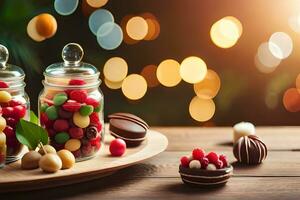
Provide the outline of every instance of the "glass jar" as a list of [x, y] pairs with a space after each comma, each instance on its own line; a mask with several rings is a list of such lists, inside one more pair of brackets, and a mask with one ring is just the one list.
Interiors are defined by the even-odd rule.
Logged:
[[21, 154], [23, 147], [23, 145], [19, 143], [16, 137], [16, 126], [20, 119], [23, 118], [29, 121], [30, 115], [30, 103], [29, 98], [24, 89], [26, 85], [24, 81], [25, 76], [24, 72], [21, 68], [11, 64], [7, 64], [9, 53], [6, 47], [0, 44], [0, 104], [2, 115], [5, 119], [7, 125], [3, 131], [6, 136], [6, 153], [7, 151], [6, 162], [8, 163], [13, 162], [21, 158]]
[[73, 43], [69, 43], [63, 48], [62, 55], [64, 62], [50, 65], [44, 72], [45, 79], [43, 82], [44, 87], [39, 96], [39, 114], [40, 124], [47, 130], [50, 140], [50, 144], [57, 150], [66, 149], [70, 151], [74, 154], [76, 161], [80, 161], [92, 158], [97, 153], [101, 146], [104, 135], [103, 95], [99, 87], [101, 81], [99, 78], [100, 72], [92, 65], [87, 63], [81, 62], [84, 53], [80, 45]]

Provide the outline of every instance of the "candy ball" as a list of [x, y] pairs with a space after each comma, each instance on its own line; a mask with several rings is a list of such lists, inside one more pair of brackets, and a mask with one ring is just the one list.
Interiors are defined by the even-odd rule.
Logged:
[[0, 103], [8, 103], [12, 98], [12, 96], [6, 91], [0, 91]]
[[40, 148], [38, 152], [39, 153], [42, 155], [46, 154], [44, 152], [44, 150], [48, 153], [56, 153], [56, 151], [54, 147], [50, 145], [43, 145], [43, 148]]
[[65, 111], [74, 112], [78, 111], [80, 109], [81, 105], [81, 104], [75, 101], [69, 100], [67, 102], [62, 105], [62, 106]]
[[42, 170], [46, 172], [53, 173], [61, 169], [62, 167], [62, 161], [58, 155], [53, 153], [48, 153], [41, 157], [41, 159], [39, 161], [39, 166]]
[[81, 144], [80, 140], [76, 139], [72, 139], [68, 140], [65, 144], [65, 149], [69, 150], [70, 151], [74, 151], [78, 150], [81, 146]]
[[58, 118], [58, 114], [57, 109], [55, 106], [51, 106], [47, 108], [45, 112], [47, 116], [50, 120], [54, 120]]
[[1, 115], [0, 117], [0, 132], [2, 132], [5, 128], [7, 124], [6, 123], [5, 117], [4, 119]]
[[124, 140], [122, 139], [114, 139], [110, 144], [110, 145], [109, 149], [112, 156], [121, 156], [125, 153], [126, 149], [126, 144]]
[[82, 116], [79, 112], [75, 112], [77, 113], [74, 113], [73, 117], [73, 121], [75, 125], [81, 128], [85, 128], [90, 124], [90, 120], [89, 116]]
[[68, 150], [67, 150], [63, 149], [65, 150], [61, 150], [57, 152], [57, 154], [60, 158], [62, 162], [62, 169], [68, 169], [73, 167], [75, 163], [75, 158], [73, 154]]
[[65, 103], [66, 102], [68, 98], [66, 94], [62, 93], [58, 94], [56, 94], [53, 99], [54, 104], [55, 106], [59, 106]]
[[13, 112], [14, 114], [13, 113], [14, 118], [19, 119], [24, 117], [26, 113], [26, 107], [21, 105], [18, 105], [13, 107]]
[[82, 128], [78, 128], [74, 127], [75, 128], [71, 128], [69, 129], [69, 133], [71, 137], [71, 138], [78, 139], [79, 139], [83, 138], [84, 134], [83, 130]]
[[217, 169], [215, 165], [211, 163], [209, 163], [206, 168], [206, 170], [216, 170]]
[[83, 90], [75, 90], [71, 91], [69, 95], [71, 97], [69, 98], [78, 102], [83, 103], [86, 101], [87, 97], [88, 96], [87, 91]]
[[94, 109], [93, 106], [89, 105], [84, 105], [86, 106], [81, 106], [80, 111], [79, 111], [82, 116], [87, 116], [91, 115]]
[[55, 135], [55, 141], [59, 144], [63, 144], [67, 141], [69, 140], [70, 136], [69, 137], [68, 133], [64, 132], [61, 132]]
[[21, 160], [21, 168], [26, 169], [35, 169], [39, 167], [39, 161], [42, 156], [41, 155], [41, 154], [35, 151], [30, 151], [25, 154], [24, 155]]
[[65, 109], [59, 108], [58, 113], [59, 117], [63, 119], [69, 119], [74, 115], [72, 114], [74, 113], [70, 112], [63, 110]]
[[69, 128], [69, 124], [67, 120], [62, 119], [58, 119], [54, 122], [53, 126], [54, 130], [58, 131], [56, 132], [60, 132], [67, 131]]
[[189, 168], [200, 169], [201, 168], [201, 164], [199, 160], [192, 160], [189, 164]]
[[96, 99], [89, 97], [88, 97], [85, 102], [87, 105], [92, 105], [94, 108], [99, 107], [99, 101], [96, 100]]
[[238, 139], [244, 136], [253, 135], [255, 135], [255, 127], [252, 123], [248, 122], [241, 122], [236, 124], [235, 124], [233, 128], [233, 143], [235, 143], [239, 140]]

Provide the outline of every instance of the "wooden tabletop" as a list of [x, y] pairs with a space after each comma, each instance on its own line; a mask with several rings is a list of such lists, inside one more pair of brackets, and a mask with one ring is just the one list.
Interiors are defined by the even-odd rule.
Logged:
[[252, 167], [245, 167], [234, 165], [234, 174], [225, 187], [215, 189], [205, 190], [197, 188], [192, 188], [183, 184], [178, 173], [178, 167], [180, 156], [189, 154], [194, 147], [200, 147], [208, 151], [213, 151], [225, 153], [233, 163], [235, 160], [232, 153], [232, 132], [231, 128], [203, 128], [181, 127], [155, 127], [154, 129], [165, 134], [169, 140], [169, 145], [167, 151], [147, 161], [120, 171], [110, 176], [97, 180], [68, 186], [28, 192], [0, 194], [0, 200], [13, 199], [71, 199], [90, 200], [95, 199], [99, 200], [114, 199], [130, 200], [137, 199], [199, 199], [203, 200], [207, 199], [211, 199], [215, 200], [220, 199], [253, 199], [258, 200], [273, 199], [299, 199], [300, 195], [300, 128], [296, 127], [261, 127], [257, 128], [257, 135], [261, 137], [268, 147], [268, 156], [264, 163], [258, 166]]

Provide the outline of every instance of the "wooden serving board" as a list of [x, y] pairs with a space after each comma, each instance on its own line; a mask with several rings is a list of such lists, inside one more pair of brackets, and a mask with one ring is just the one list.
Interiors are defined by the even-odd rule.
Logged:
[[54, 187], [71, 184], [97, 179], [112, 174], [118, 170], [145, 160], [154, 156], [162, 152], [167, 148], [168, 142], [167, 138], [162, 134], [156, 131], [149, 130], [147, 134], [147, 140], [138, 147], [133, 148], [129, 148], [126, 150], [126, 154], [121, 157], [110, 157], [108, 145], [112, 137], [107, 134], [105, 143], [96, 157], [90, 160], [76, 163], [73, 168], [65, 170], [60, 170], [57, 172], [52, 174], [44, 173], [41, 169], [29, 170], [22, 170], [20, 166], [20, 161], [8, 165], [1, 169], [0, 170], [0, 192], [23, 191], [31, 190]]

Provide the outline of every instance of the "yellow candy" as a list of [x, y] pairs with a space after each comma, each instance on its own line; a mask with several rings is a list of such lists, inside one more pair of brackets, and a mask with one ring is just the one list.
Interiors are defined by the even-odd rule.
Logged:
[[5, 117], [4, 119], [1, 115], [0, 118], [0, 132], [2, 132], [5, 128], [6, 126], [6, 122]]
[[6, 91], [0, 91], [0, 103], [5, 103], [9, 102], [12, 98], [10, 94], [11, 93], [9, 93]]
[[79, 149], [81, 145], [81, 144], [80, 140], [76, 139], [72, 139], [68, 140], [65, 144], [65, 149], [69, 150], [70, 151], [75, 151]]
[[62, 169], [68, 169], [73, 167], [75, 163], [75, 159], [74, 155], [69, 151], [64, 149], [57, 152], [57, 154], [60, 158], [62, 162]]
[[81, 113], [77, 112], [73, 115], [73, 123], [77, 126], [81, 128], [85, 128], [89, 125], [90, 121], [90, 120], [89, 116], [83, 116], [79, 114]]
[[6, 135], [2, 132], [0, 132], [0, 147], [6, 145]]

